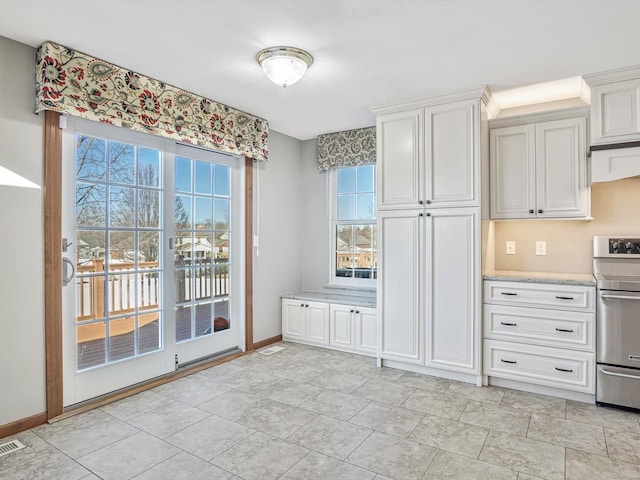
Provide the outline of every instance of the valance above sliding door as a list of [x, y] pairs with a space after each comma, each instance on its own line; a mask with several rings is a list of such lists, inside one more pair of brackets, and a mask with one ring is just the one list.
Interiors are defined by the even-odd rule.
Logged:
[[332, 167], [341, 166], [356, 166], [368, 164], [376, 162], [376, 127], [363, 128], [321, 135], [318, 138], [318, 167], [320, 172], [325, 171]]
[[38, 48], [36, 78], [36, 113], [46, 109], [148, 133], [228, 153], [246, 156], [259, 161], [268, 160], [268, 122], [262, 119], [107, 62], [51, 42], [46, 42]]

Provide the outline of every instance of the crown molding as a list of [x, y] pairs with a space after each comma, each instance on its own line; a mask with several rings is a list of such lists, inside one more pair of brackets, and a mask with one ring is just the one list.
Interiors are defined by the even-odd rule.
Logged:
[[580, 117], [588, 117], [591, 109], [587, 106], [585, 107], [581, 107], [541, 112], [529, 114], [500, 118], [489, 120], [489, 128], [498, 128], [522, 125], [541, 122]]
[[370, 110], [373, 114], [377, 115], [400, 112], [410, 110], [417, 108], [422, 108], [451, 103], [458, 101], [477, 99], [482, 99], [486, 104], [486, 99], [490, 99], [490, 93], [486, 84], [482, 86], [441, 95], [429, 97], [423, 97], [404, 101], [376, 106], [371, 107]]
[[636, 66], [628, 67], [601, 72], [585, 75], [582, 77], [589, 86], [594, 86], [623, 81], [636, 79], [640, 78], [640, 65]]

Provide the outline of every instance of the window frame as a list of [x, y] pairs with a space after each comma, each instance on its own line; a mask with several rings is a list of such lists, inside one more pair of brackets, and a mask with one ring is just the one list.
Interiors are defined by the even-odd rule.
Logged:
[[[369, 224], [376, 228], [377, 224], [377, 176], [378, 174], [375, 162], [373, 164], [339, 167], [334, 167], [330, 169], [328, 178], [329, 182], [328, 195], [329, 193], [329, 240], [330, 244], [329, 279], [329, 286], [344, 288], [349, 288], [363, 290], [375, 290], [377, 285], [377, 278], [368, 278], [340, 277], [336, 275], [336, 263], [337, 227], [339, 224], [364, 225]], [[356, 168], [366, 166], [374, 166], [374, 198], [375, 218], [369, 221], [355, 220], [351, 222], [341, 221], [337, 221], [338, 199], [338, 171], [343, 168]]]

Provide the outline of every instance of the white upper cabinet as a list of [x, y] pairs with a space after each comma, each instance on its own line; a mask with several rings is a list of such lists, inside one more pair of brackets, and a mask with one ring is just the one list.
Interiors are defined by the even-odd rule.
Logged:
[[377, 116], [378, 142], [378, 210], [414, 208], [424, 205], [428, 207], [479, 206], [480, 164], [479, 160], [480, 98], [432, 105], [425, 104], [423, 108], [408, 109], [404, 111], [381, 114]]
[[479, 206], [478, 193], [479, 164], [478, 159], [479, 140], [478, 100], [469, 100], [425, 108], [425, 203], [434, 206]]
[[536, 125], [536, 173], [537, 213], [538, 217], [558, 218], [563, 217], [583, 217], [588, 216], [589, 189], [587, 175], [586, 148], [585, 135], [586, 121], [584, 117], [569, 119], [540, 123]]
[[591, 88], [591, 145], [602, 145], [640, 141], [640, 67], [632, 67], [588, 75], [582, 77]]
[[423, 174], [423, 143], [422, 138], [424, 113], [422, 109], [390, 114], [377, 118], [378, 143], [377, 147], [378, 165], [378, 209], [416, 208], [422, 200], [424, 187], [420, 181]]
[[586, 116], [578, 116], [528, 124], [524, 118], [495, 121], [491, 125], [515, 122], [520, 124], [490, 129], [490, 139], [491, 218], [496, 219], [523, 218], [583, 218], [589, 216], [590, 206], [586, 151]]
[[490, 145], [491, 173], [490, 177], [491, 187], [491, 218], [525, 218], [533, 215], [536, 200], [535, 181], [535, 125], [530, 125], [499, 128], [490, 130]]

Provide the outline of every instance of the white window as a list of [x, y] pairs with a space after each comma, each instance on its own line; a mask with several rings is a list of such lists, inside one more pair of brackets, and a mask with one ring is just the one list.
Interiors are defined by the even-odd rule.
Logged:
[[375, 287], [377, 275], [376, 207], [376, 192], [375, 165], [365, 165], [363, 166], [334, 168], [331, 174], [332, 219], [331, 226], [332, 257], [330, 282], [334, 284]]

